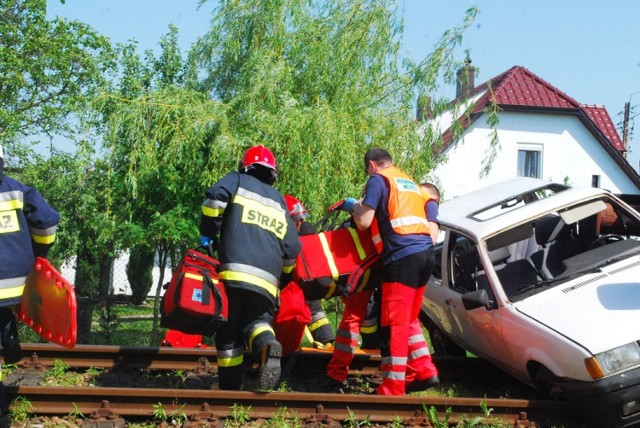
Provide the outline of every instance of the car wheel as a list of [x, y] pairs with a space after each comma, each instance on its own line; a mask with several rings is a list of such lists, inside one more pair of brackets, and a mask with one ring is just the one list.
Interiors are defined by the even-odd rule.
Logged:
[[446, 334], [429, 319], [427, 323], [427, 328], [433, 349], [435, 354], [449, 356], [466, 357], [466, 351], [446, 336]]
[[558, 381], [558, 378], [549, 370], [543, 366], [538, 369], [535, 376], [534, 381], [538, 389], [544, 392], [554, 400], [559, 400], [565, 398], [564, 392]]

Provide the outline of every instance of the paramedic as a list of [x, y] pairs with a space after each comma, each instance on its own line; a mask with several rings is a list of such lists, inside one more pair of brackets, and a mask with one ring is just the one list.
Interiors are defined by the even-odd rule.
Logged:
[[[27, 277], [33, 268], [36, 256], [46, 257], [49, 250], [55, 239], [59, 215], [43, 198], [36, 190], [10, 177], [4, 175], [4, 157], [2, 145], [0, 148], [0, 342], [5, 363], [15, 363], [22, 358], [17, 332], [17, 327], [11, 306], [18, 304], [21, 299]], [[7, 406], [4, 390], [0, 382], [0, 409], [4, 410]]]
[[[332, 344], [335, 338], [334, 334], [326, 314], [323, 309], [321, 300], [308, 300], [306, 303], [311, 313], [311, 320], [307, 326], [312, 337], [314, 347], [323, 348]], [[289, 212], [300, 235], [307, 235], [316, 233], [314, 227], [304, 220], [310, 216], [308, 212], [301, 201], [291, 195], [285, 195], [285, 198]]]
[[377, 391], [380, 395], [401, 395], [408, 391], [424, 389], [439, 383], [438, 373], [428, 352], [428, 346], [417, 319], [421, 308], [423, 291], [434, 267], [435, 258], [427, 211], [427, 195], [410, 177], [393, 165], [391, 155], [383, 148], [371, 148], [364, 155], [364, 167], [369, 178], [365, 186], [364, 196], [359, 202], [352, 199], [346, 200], [344, 209], [352, 212], [354, 221], [360, 230], [371, 228], [372, 238], [382, 259], [381, 311], [380, 317], [381, 353], [381, 366], [383, 381]]
[[225, 283], [229, 306], [229, 318], [227, 326], [216, 333], [215, 339], [219, 372], [219, 388], [225, 390], [240, 390], [243, 386], [243, 346], [245, 342], [256, 360], [260, 363], [257, 388], [261, 390], [270, 390], [277, 386], [281, 372], [280, 361], [282, 346], [275, 338], [271, 323], [278, 298], [279, 282], [288, 283], [296, 257], [301, 248], [300, 241], [292, 220], [288, 213], [284, 197], [273, 187], [277, 173], [275, 157], [268, 148], [258, 145], [248, 149], [239, 163], [239, 171], [229, 173], [207, 190], [200, 222], [200, 231], [203, 244], [211, 243], [221, 263], [218, 277]]

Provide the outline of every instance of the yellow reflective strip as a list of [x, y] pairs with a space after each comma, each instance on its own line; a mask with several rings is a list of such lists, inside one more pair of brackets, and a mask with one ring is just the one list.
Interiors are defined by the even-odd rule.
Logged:
[[368, 283], [370, 276], [371, 271], [372, 270], [368, 269], [364, 272], [360, 286], [357, 289], [358, 292], [362, 291]]
[[366, 254], [362, 246], [361, 242], [357, 233], [355, 229], [351, 228], [348, 228], [353, 240], [360, 258], [360, 260], [364, 260], [366, 258]]
[[56, 234], [47, 236], [37, 235], [32, 234], [31, 236], [34, 242], [38, 243], [39, 244], [51, 244], [55, 241], [56, 237]]
[[22, 201], [17, 199], [13, 200], [5, 201], [0, 201], [0, 211], [22, 210], [24, 205]]
[[202, 275], [191, 273], [188, 272], [184, 274], [184, 277], [197, 280], [198, 281], [202, 281], [203, 279]]
[[329, 322], [327, 318], [322, 318], [312, 323], [308, 326], [309, 328], [309, 330], [314, 331], [323, 326], [328, 324]]
[[242, 364], [243, 362], [243, 354], [240, 355], [235, 357], [227, 358], [219, 358], [217, 359], [217, 363], [219, 367], [227, 367], [238, 366]]
[[221, 216], [224, 210], [223, 208], [211, 208], [206, 206], [202, 206], [202, 212], [204, 216], [211, 217], [217, 217]]
[[293, 270], [294, 266], [292, 265], [283, 265], [282, 270], [283, 273], [291, 273]]
[[361, 327], [360, 332], [363, 333], [367, 334], [371, 334], [377, 331], [377, 323], [376, 325], [365, 327]]
[[245, 282], [256, 286], [264, 289], [271, 295], [275, 298], [278, 294], [278, 288], [274, 285], [268, 281], [253, 275], [241, 272], [228, 271], [224, 271], [219, 273], [219, 279], [224, 280], [230, 280], [234, 281]]
[[0, 299], [6, 299], [18, 297], [22, 295], [25, 287], [25, 284], [15, 287], [0, 289]]
[[252, 349], [252, 345], [255, 338], [260, 334], [266, 331], [269, 331], [275, 335], [274, 330], [268, 325], [263, 325], [259, 327], [252, 331], [249, 340], [249, 347], [251, 351]]
[[324, 233], [320, 233], [318, 236], [322, 245], [323, 251], [327, 260], [333, 279], [337, 280], [339, 276], [339, 273], [332, 253], [329, 248], [328, 242]]
[[333, 293], [334, 293], [337, 286], [337, 285], [335, 281], [332, 281], [330, 285], [329, 290], [327, 293], [323, 298], [323, 299], [327, 299], [328, 298], [333, 297]]

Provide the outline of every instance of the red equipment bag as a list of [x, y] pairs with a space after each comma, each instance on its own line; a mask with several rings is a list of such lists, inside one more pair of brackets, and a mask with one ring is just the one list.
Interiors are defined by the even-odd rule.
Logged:
[[170, 282], [164, 286], [166, 290], [161, 303], [161, 326], [190, 334], [198, 334], [211, 335], [228, 321], [228, 302], [223, 283], [219, 281], [216, 269], [219, 265], [219, 261], [190, 248], [174, 271]]
[[347, 227], [311, 235], [301, 236], [302, 249], [297, 258], [294, 277], [299, 283], [307, 300], [325, 299], [345, 294], [374, 288], [380, 284], [379, 269], [379, 258], [371, 237], [370, 230], [361, 231], [355, 228]]
[[309, 308], [305, 301], [304, 295], [298, 284], [293, 280], [282, 289], [279, 296], [280, 304], [273, 321], [273, 327], [277, 340], [281, 343], [283, 351], [283, 357], [287, 357], [300, 348], [305, 328], [311, 319], [311, 313]]

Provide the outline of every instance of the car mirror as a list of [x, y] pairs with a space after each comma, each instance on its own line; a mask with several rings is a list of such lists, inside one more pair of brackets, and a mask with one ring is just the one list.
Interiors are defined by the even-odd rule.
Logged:
[[471, 292], [462, 295], [462, 302], [465, 309], [468, 310], [476, 309], [480, 307], [484, 307], [490, 310], [490, 301], [487, 293], [485, 289], [482, 289]]

